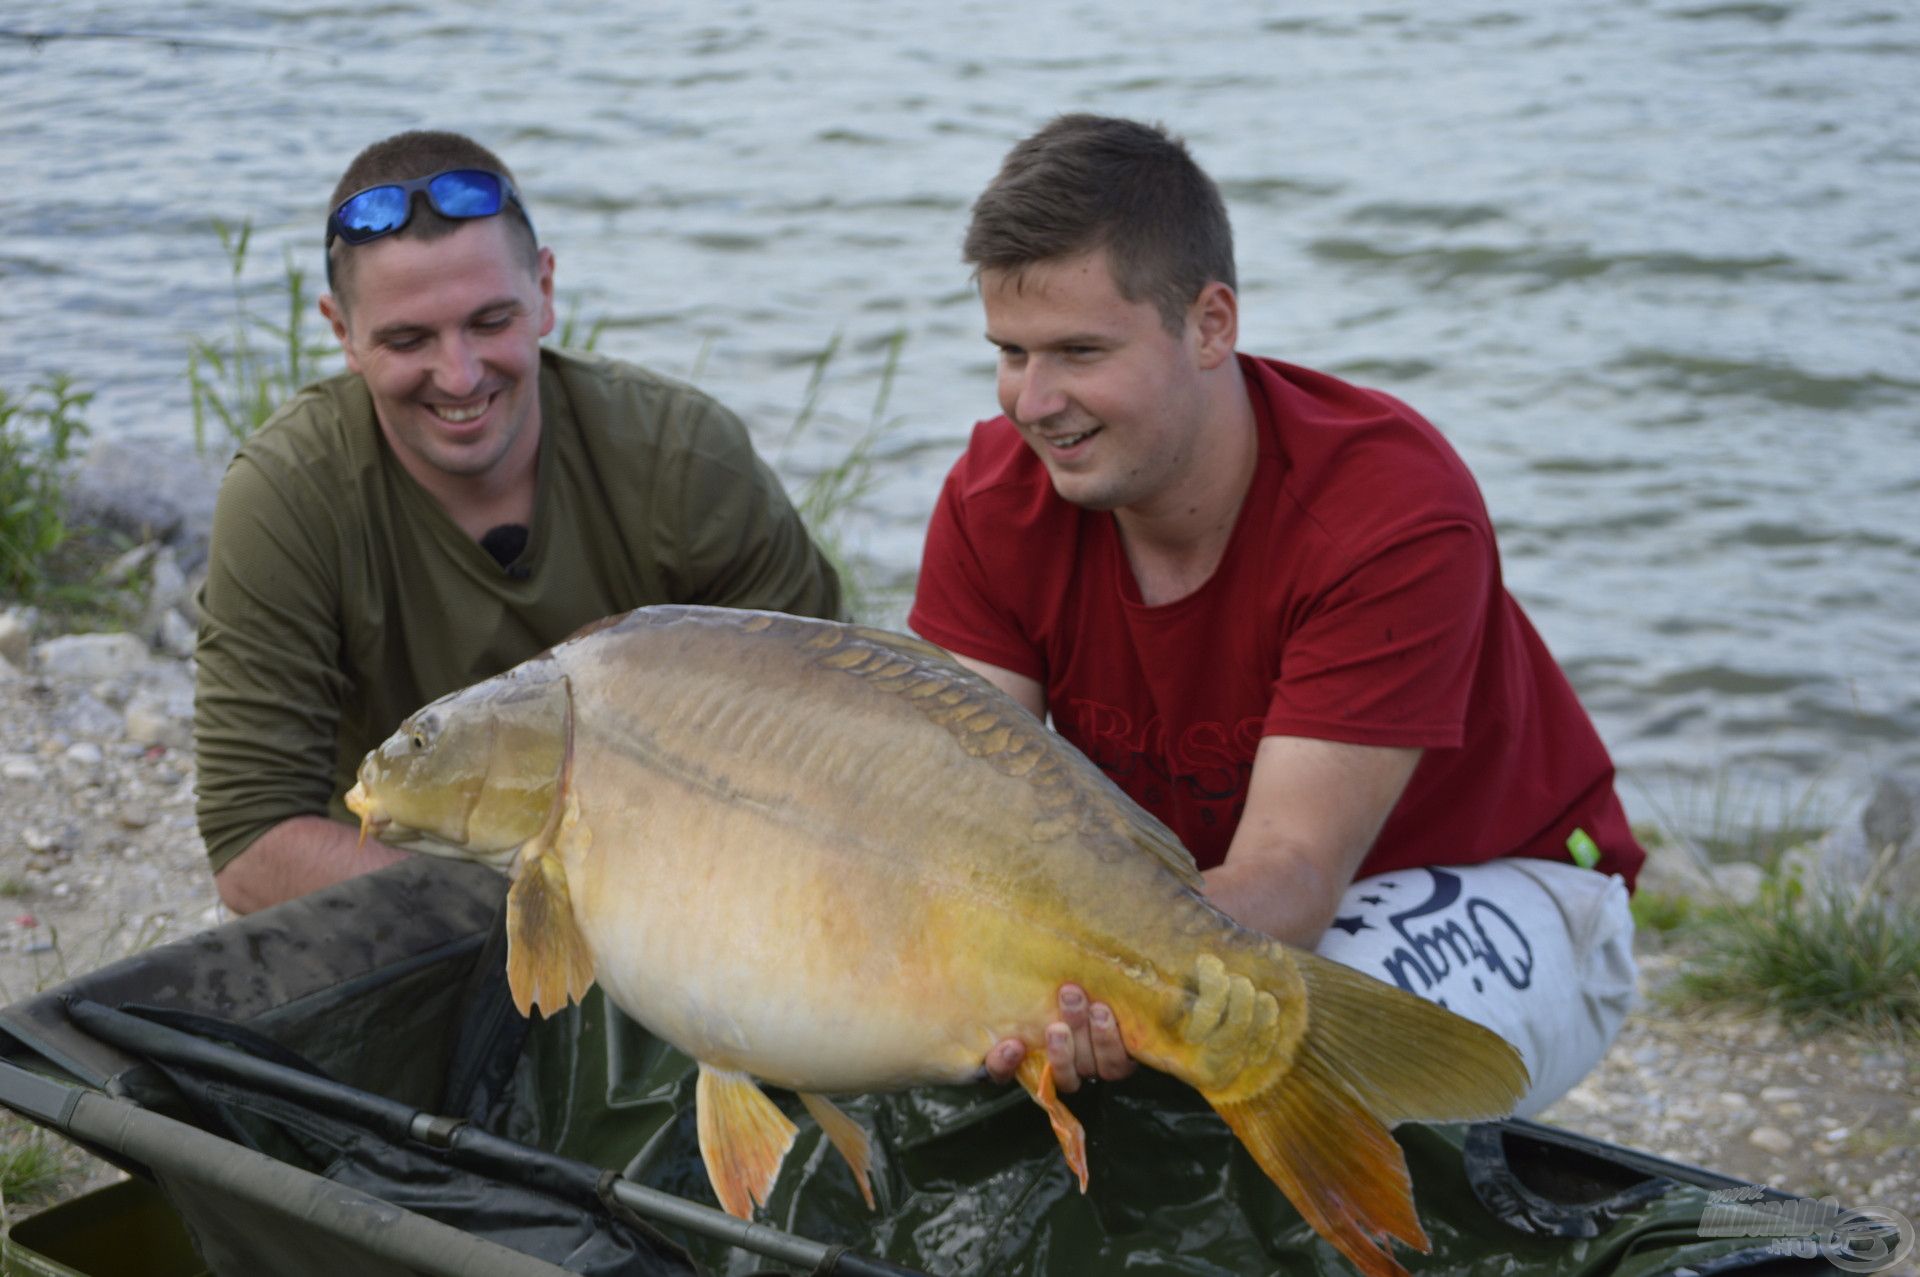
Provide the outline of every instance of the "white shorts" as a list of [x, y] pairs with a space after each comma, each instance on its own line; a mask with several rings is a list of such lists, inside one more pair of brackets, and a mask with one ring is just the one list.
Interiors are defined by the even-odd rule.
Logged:
[[1634, 1001], [1633, 924], [1622, 879], [1568, 864], [1516, 857], [1467, 866], [1398, 870], [1357, 881], [1348, 889], [1318, 953], [1410, 991], [1494, 1030], [1519, 1050], [1533, 1080], [1516, 1113], [1521, 1117], [1536, 1114], [1577, 1084], [1603, 1056]]

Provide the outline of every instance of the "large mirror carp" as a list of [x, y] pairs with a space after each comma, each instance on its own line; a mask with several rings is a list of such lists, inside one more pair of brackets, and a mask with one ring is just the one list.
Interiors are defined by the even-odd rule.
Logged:
[[[925, 642], [884, 631], [768, 613], [669, 605], [613, 617], [508, 672], [418, 710], [364, 762], [348, 802], [369, 832], [428, 834], [449, 850], [508, 871], [509, 986], [521, 1013], [557, 1011], [597, 982], [620, 1009], [698, 1061], [697, 1124], [702, 1154], [721, 1205], [743, 1219], [766, 1197], [797, 1128], [760, 1090], [760, 1081], [793, 1089], [867, 1189], [868, 1139], [826, 1096], [971, 1080], [999, 1039], [1042, 1043], [1064, 981], [1111, 1005], [1131, 1054], [1197, 1088], [1306, 1219], [1366, 1274], [1402, 1274], [1386, 1238], [1427, 1250], [1392, 1122], [1489, 1118], [1509, 1112], [1527, 1085], [1519, 1055], [1494, 1033], [1386, 984], [1239, 926], [1201, 897], [1202, 878], [1175, 836], [1012, 700]], [[1045, 1111], [1084, 1190], [1088, 1173], [1081, 1125], [1056, 1094], [1043, 1048], [1034, 1047], [1018, 1078]]]

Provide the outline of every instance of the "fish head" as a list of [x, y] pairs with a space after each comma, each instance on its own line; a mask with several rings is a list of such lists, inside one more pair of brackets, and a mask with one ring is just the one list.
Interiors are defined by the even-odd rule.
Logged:
[[571, 749], [572, 701], [570, 684], [564, 676], [523, 667], [441, 698], [409, 716], [389, 739], [365, 756], [345, 803], [361, 819], [362, 839], [371, 833], [401, 845], [422, 836], [418, 850], [506, 867], [519, 847], [547, 827], [563, 800]]

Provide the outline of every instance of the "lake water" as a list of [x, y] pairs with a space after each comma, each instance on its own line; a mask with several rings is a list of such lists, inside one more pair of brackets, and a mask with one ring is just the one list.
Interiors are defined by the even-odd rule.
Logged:
[[[1920, 759], [1920, 10], [1905, 0], [1213, 4], [1204, 10], [1106, 3], [552, 4], [97, 3], [0, 7], [0, 215], [0, 386], [63, 369], [97, 389], [96, 433], [188, 435], [185, 349], [230, 322], [231, 286], [211, 219], [252, 220], [256, 287], [269, 286], [287, 249], [316, 274], [327, 191], [360, 145], [406, 126], [458, 127], [493, 145], [512, 164], [579, 314], [609, 321], [600, 348], [699, 381], [743, 414], [795, 482], [844, 452], [872, 414], [894, 334], [904, 334], [877, 485], [848, 522], [849, 541], [884, 588], [909, 591], [927, 509], [972, 420], [994, 412], [991, 353], [958, 248], [969, 204], [1012, 142], [1063, 109], [1164, 120], [1222, 183], [1237, 228], [1245, 349], [1319, 367], [1398, 393], [1445, 430], [1479, 477], [1502, 534], [1508, 579], [1581, 690], [1626, 772], [1629, 807], [1696, 825], [1845, 801], [1873, 774]], [[786, 445], [815, 355], [839, 333], [819, 416]]]

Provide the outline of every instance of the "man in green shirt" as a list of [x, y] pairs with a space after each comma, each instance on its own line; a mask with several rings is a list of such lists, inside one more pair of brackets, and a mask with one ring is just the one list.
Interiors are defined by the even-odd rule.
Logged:
[[197, 655], [196, 734], [200, 825], [222, 900], [244, 913], [389, 864], [406, 854], [372, 840], [362, 845], [340, 802], [360, 758], [417, 706], [525, 660], [597, 617], [656, 602], [693, 602], [839, 616], [838, 581], [734, 415], [694, 389], [616, 361], [541, 350], [554, 324], [552, 251], [539, 246], [525, 208], [499, 158], [460, 134], [409, 132], [375, 144], [359, 155], [336, 186], [327, 234], [329, 292], [319, 304], [342, 346], [349, 372], [303, 390], [240, 448], [223, 482], [217, 506]]

